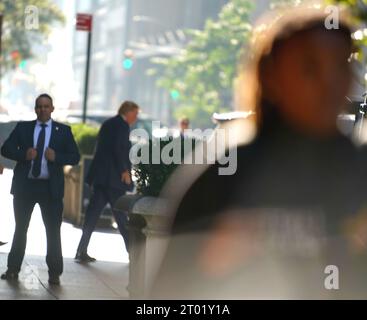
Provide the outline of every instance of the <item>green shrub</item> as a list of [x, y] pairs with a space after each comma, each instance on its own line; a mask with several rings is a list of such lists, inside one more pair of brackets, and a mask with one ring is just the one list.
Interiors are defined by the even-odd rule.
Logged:
[[72, 124], [71, 127], [72, 131], [80, 152], [83, 155], [92, 155], [94, 154], [99, 128], [85, 124]]
[[[162, 162], [158, 164], [152, 164], [152, 147], [157, 142], [156, 138], [152, 144], [152, 140], [141, 148], [148, 148], [149, 160], [151, 161], [147, 164], [140, 163], [134, 166], [134, 174], [137, 179], [136, 184], [138, 194], [139, 193], [146, 196], [158, 196], [166, 182], [178, 165], [174, 163], [167, 165]], [[83, 155], [92, 155], [94, 154], [99, 128], [84, 124], [71, 124], [72, 131], [80, 152]], [[160, 154], [165, 146], [175, 140], [175, 142], [182, 142], [189, 138], [185, 138], [185, 140], [181, 140], [180, 138], [174, 139], [165, 140], [160, 140]], [[181, 143], [181, 161], [186, 156], [185, 151], [190, 152], [194, 149], [197, 142], [195, 139], [191, 139], [192, 150], [184, 150], [184, 143]], [[140, 149], [140, 154], [138, 153], [140, 157], [142, 149]]]
[[[141, 194], [145, 196], [159, 196], [160, 192], [170, 176], [173, 172], [179, 165], [173, 163], [168, 165], [162, 162], [161, 160], [159, 164], [152, 164], [152, 146], [157, 144], [158, 141], [156, 139], [152, 144], [152, 140], [148, 140], [150, 141], [139, 150], [138, 155], [140, 158], [143, 148], [149, 148], [149, 164], [139, 163], [134, 166], [134, 174], [137, 179], [136, 183], [136, 187], [137, 193]], [[167, 141], [160, 140], [160, 154], [162, 154], [162, 150], [165, 146], [173, 141], [178, 143], [184, 141], [179, 138], [173, 139], [172, 138]], [[185, 157], [184, 148], [184, 143], [181, 143], [181, 161]], [[195, 139], [187, 138], [192, 140], [192, 150], [186, 150], [186, 152], [190, 152], [194, 149], [197, 142]]]

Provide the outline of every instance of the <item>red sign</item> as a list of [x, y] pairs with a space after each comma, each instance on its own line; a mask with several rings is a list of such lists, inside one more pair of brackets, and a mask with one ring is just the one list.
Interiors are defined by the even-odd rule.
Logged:
[[88, 14], [77, 14], [76, 30], [86, 31], [90, 32], [92, 29], [92, 15]]

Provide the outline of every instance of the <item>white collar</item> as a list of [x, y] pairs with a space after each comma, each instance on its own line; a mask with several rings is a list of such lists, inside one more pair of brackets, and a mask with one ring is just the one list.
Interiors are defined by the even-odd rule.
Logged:
[[[43, 124], [46, 124], [47, 127], [50, 127], [52, 123], [52, 119], [51, 118], [45, 123]], [[40, 126], [44, 123], [42, 122], [37, 119], [36, 125]]]

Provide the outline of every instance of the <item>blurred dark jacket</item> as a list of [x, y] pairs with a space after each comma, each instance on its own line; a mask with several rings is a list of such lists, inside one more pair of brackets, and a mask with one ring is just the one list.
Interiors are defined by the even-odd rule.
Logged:
[[131, 146], [131, 143], [129, 139], [130, 128], [127, 122], [119, 115], [118, 115], [105, 121], [102, 125], [98, 135], [96, 151], [86, 178], [86, 182], [90, 185], [95, 185], [113, 188], [124, 191], [131, 190], [133, 183], [127, 185], [121, 181], [121, 176], [122, 172], [131, 170], [131, 163], [129, 159], [129, 154]]
[[[340, 241], [342, 223], [365, 206], [366, 172], [366, 159], [349, 139], [340, 134], [323, 139], [303, 135], [286, 124], [276, 113], [264, 119], [263, 126], [254, 141], [248, 145], [239, 146], [237, 150], [237, 172], [232, 176], [218, 175], [219, 164], [210, 166], [192, 182], [191, 186], [179, 201], [172, 227], [172, 236], [153, 290], [153, 297], [160, 298], [226, 299], [249, 298], [316, 298], [323, 297], [324, 267], [332, 262], [336, 263], [334, 254], [332, 259], [327, 255], [317, 253], [310, 261], [302, 248], [295, 255], [291, 245], [302, 247], [302, 239], [296, 233], [303, 233], [302, 228], [313, 235], [305, 235], [305, 242], [314, 236], [319, 243], [328, 238], [332, 244], [339, 243], [332, 251], [332, 255], [337, 251], [346, 252], [344, 241]], [[232, 212], [259, 218], [263, 212], [264, 247], [271, 243], [272, 253], [259, 260], [249, 261], [248, 268], [239, 269], [224, 278], [214, 279], [205, 274], [197, 265], [208, 235], [220, 218]], [[289, 286], [291, 294], [287, 295], [271, 286], [271, 282], [283, 279], [282, 285]], [[314, 265], [309, 269], [303, 269], [311, 260]], [[363, 286], [361, 292], [367, 293], [367, 286]], [[289, 213], [297, 217], [296, 221], [289, 217]], [[279, 254], [284, 247], [291, 248]], [[291, 234], [290, 238], [285, 236], [287, 232]], [[285, 211], [284, 215], [275, 213]], [[353, 278], [353, 284], [359, 281]], [[183, 168], [182, 177], [186, 174]]]

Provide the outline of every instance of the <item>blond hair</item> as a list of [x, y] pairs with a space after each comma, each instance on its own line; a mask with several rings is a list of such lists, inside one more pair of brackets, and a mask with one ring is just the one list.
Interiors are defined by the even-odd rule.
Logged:
[[135, 102], [131, 101], [124, 101], [121, 105], [118, 110], [118, 114], [120, 115], [124, 115], [131, 111], [140, 109], [138, 105]]
[[253, 30], [251, 39], [248, 45], [244, 50], [244, 54], [239, 68], [239, 74], [235, 84], [235, 103], [238, 110], [250, 112], [254, 112], [256, 116], [254, 118], [257, 126], [263, 121], [263, 99], [268, 95], [264, 90], [263, 79], [265, 75], [264, 71], [268, 63], [272, 60], [274, 52], [282, 42], [299, 33], [308, 31], [322, 27], [331, 32], [342, 32], [351, 39], [351, 19], [346, 11], [340, 11], [339, 29], [326, 29], [325, 22], [329, 16], [324, 7], [316, 6], [299, 6], [295, 8], [290, 8], [280, 11], [274, 11], [261, 18]]

